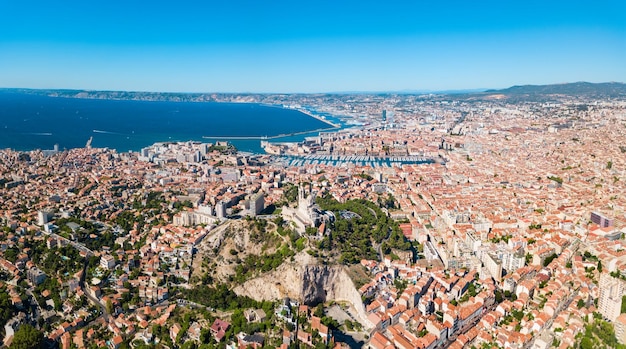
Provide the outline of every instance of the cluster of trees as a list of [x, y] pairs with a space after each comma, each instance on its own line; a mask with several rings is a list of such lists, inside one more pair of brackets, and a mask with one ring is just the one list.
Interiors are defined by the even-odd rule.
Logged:
[[508, 324], [515, 320], [518, 322], [522, 320], [524, 316], [524, 312], [520, 310], [514, 309], [512, 309], [510, 314], [504, 317], [501, 323], [502, 324]]
[[[399, 227], [396, 223], [392, 221], [393, 225], [392, 226], [391, 231], [387, 239], [383, 243], [383, 247], [386, 245], [390, 248], [405, 251], [411, 250], [413, 246], [406, 238]], [[383, 248], [383, 253], [385, 250]], [[385, 252], [386, 254], [390, 252]]]
[[135, 198], [133, 201], [131, 206], [133, 210], [142, 213], [136, 216], [135, 213], [128, 211], [118, 216], [115, 222], [127, 231], [133, 228], [134, 223], [138, 223], [138, 229], [141, 230], [146, 223], [150, 223], [151, 225], [164, 224], [167, 222], [162, 218], [157, 219], [163, 212], [172, 215], [166, 205], [166, 199], [162, 192], [156, 191], [151, 191], [146, 194], [144, 198]]
[[[626, 281], [626, 275], [621, 274], [620, 270], [618, 269], [610, 273], [610, 277], [611, 276], [615, 278], [618, 278]], [[625, 304], [626, 304], [626, 303], [622, 303]]]
[[235, 271], [236, 273], [234, 277], [235, 281], [240, 283], [245, 281], [248, 278], [258, 272], [264, 273], [275, 269], [287, 259], [295, 255], [295, 253], [287, 244], [283, 244], [275, 253], [270, 254], [256, 255], [252, 254], [248, 256], [235, 267]]
[[113, 232], [107, 230], [95, 238], [89, 238], [85, 239], [83, 243], [84, 243], [86, 247], [93, 251], [97, 251], [101, 250], [103, 246], [111, 247], [114, 250], [118, 249], [120, 246], [115, 244], [116, 236]]
[[181, 325], [181, 329], [177, 336], [175, 340], [176, 343], [179, 344], [181, 343], [183, 337], [185, 336], [191, 325], [192, 319], [192, 314], [188, 312], [184, 314], [180, 323]]
[[502, 241], [506, 243], [508, 243], [508, 242], [512, 236], [513, 235], [504, 235], [502, 236], [498, 236], [491, 239], [489, 240], [493, 243], [497, 243], [496, 244]]
[[377, 201], [380, 206], [389, 209], [393, 209], [398, 208], [398, 205], [395, 199], [391, 193], [388, 193], [387, 197], [385, 199], [381, 196], [378, 197], [378, 201]]
[[229, 154], [233, 154], [237, 152], [237, 150], [235, 146], [229, 143], [230, 144], [224, 145], [212, 145], [208, 148], [208, 152], [211, 152], [216, 151], [222, 154], [228, 155]]
[[68, 225], [68, 223], [74, 223], [79, 225], [81, 229], [78, 229], [77, 234], [78, 240], [81, 241], [87, 238], [91, 234], [95, 234], [99, 228], [91, 222], [86, 221], [82, 219], [74, 217], [70, 217], [68, 218], [61, 218], [56, 220], [55, 224], [59, 229], [59, 235], [64, 237], [69, 238], [69, 234], [75, 233]]
[[262, 308], [266, 315], [266, 318], [264, 322], [248, 323], [248, 322], [244, 315], [244, 309], [236, 309], [231, 316], [230, 321], [231, 326], [227, 332], [227, 335], [234, 335], [240, 332], [250, 333], [265, 332], [267, 330], [272, 328], [272, 321], [274, 314], [274, 304], [271, 302], [264, 302], [255, 308]]
[[[72, 231], [67, 224], [71, 222], [80, 225], [80, 229], [75, 232], [78, 242], [82, 243], [88, 248], [95, 251], [99, 250], [104, 246], [112, 247], [115, 249], [121, 246], [115, 246], [116, 235], [109, 230], [102, 231], [102, 228], [91, 222], [74, 217], [59, 219], [55, 222], [60, 229], [62, 233], [71, 233]], [[132, 228], [135, 221], [135, 217], [133, 213], [129, 211], [124, 211], [116, 218], [115, 222], [123, 228], [128, 230]], [[96, 238], [91, 237], [96, 235]]]
[[44, 348], [44, 337], [43, 333], [32, 326], [28, 324], [24, 324], [19, 327], [19, 329], [15, 332], [14, 337], [9, 349], [29, 349]]
[[117, 197], [121, 197], [123, 192], [128, 189], [128, 185], [113, 185], [115, 186], [111, 186], [109, 189], [112, 193], [113, 196]]
[[372, 232], [370, 225], [353, 220], [347, 220], [339, 218], [335, 223], [334, 228], [331, 233], [323, 238], [318, 245], [320, 250], [337, 251], [340, 253], [339, 262], [346, 264], [353, 264], [357, 263], [362, 259], [378, 259], [378, 255], [372, 244], [371, 237]]
[[[124, 311], [128, 311], [130, 305], [133, 304], [136, 306], [141, 306], [141, 301], [139, 297], [139, 290], [131, 285], [130, 281], [124, 281], [123, 287], [129, 291], [122, 293], [122, 297], [119, 302], [122, 304], [122, 308], [124, 308]], [[168, 277], [164, 277], [165, 280]]]
[[[11, 300], [8, 293], [3, 286], [0, 290], [0, 328], [4, 328], [7, 321], [12, 318], [16, 311], [12, 304]], [[3, 339], [2, 335], [4, 331], [0, 331], [0, 340]]]
[[172, 206], [175, 211], [178, 212], [179, 212], [186, 208], [193, 208], [193, 204], [188, 200], [186, 200], [181, 202], [179, 201], [174, 202]]
[[586, 349], [599, 348], [610, 347], [608, 348], [626, 349], [626, 345], [622, 345], [617, 341], [613, 327], [609, 322], [603, 320], [600, 314], [594, 312], [594, 319], [593, 323], [585, 325], [585, 331], [577, 335], [578, 342], [575, 348]]
[[115, 218], [115, 223], [120, 226], [123, 230], [128, 231], [132, 230], [136, 222], [139, 230], [145, 225], [145, 221], [143, 215], [136, 216], [133, 212], [129, 211], [124, 211]]
[[191, 289], [181, 289], [182, 298], [211, 308], [223, 310], [230, 310], [252, 308], [259, 308], [262, 304], [248, 297], [239, 296], [231, 290], [224, 284], [219, 284], [214, 287], [212, 287], [205, 285], [199, 285]]
[[273, 221], [276, 225], [277, 233], [282, 236], [286, 236], [287, 235], [291, 238], [292, 242], [294, 242], [298, 239], [299, 235], [292, 229], [288, 227], [286, 228], [284, 227], [285, 223], [285, 221], [280, 215], [273, 219]]
[[495, 293], [495, 299], [496, 303], [500, 303], [505, 299], [512, 300], [510, 301], [515, 301], [517, 298], [517, 296], [513, 293], [509, 291], [508, 290], [503, 292], [499, 290], [496, 290]]
[[466, 291], [463, 295], [459, 300], [459, 303], [463, 303], [469, 300], [470, 297], [475, 297], [478, 293], [479, 290], [477, 288], [474, 282], [470, 282]]
[[17, 256], [20, 254], [20, 250], [17, 246], [13, 246], [9, 248], [7, 248], [4, 252], [4, 258], [13, 263], [17, 260]]
[[407, 280], [398, 278], [394, 279], [394, 286], [396, 287], [397, 293], [398, 294], [402, 294], [405, 289], [407, 288], [408, 284]]
[[[225, 335], [225, 338], [230, 339], [234, 338], [235, 334], [242, 332], [249, 333], [263, 333], [271, 328], [273, 313], [273, 303], [269, 302], [265, 302], [261, 305], [268, 317], [264, 322], [258, 322], [248, 323], [244, 315], [244, 309], [235, 309], [230, 316], [229, 322], [230, 326]], [[200, 344], [188, 339], [184, 341], [184, 337], [191, 324], [195, 319], [191, 313], [186, 313], [178, 320], [181, 325], [181, 329], [175, 341], [180, 349], [207, 349], [224, 348], [224, 342], [218, 344], [211, 334], [209, 328], [202, 328], [199, 340]], [[154, 325], [152, 330], [156, 337], [162, 339], [161, 343], [172, 347], [173, 345], [169, 336], [168, 328], [162, 326]], [[160, 346], [148, 346], [141, 342], [133, 342], [134, 348], [139, 349], [157, 348]], [[210, 314], [203, 315], [210, 325], [214, 320], [214, 317]]]
[[73, 274], [79, 271], [82, 267], [83, 257], [81, 257], [79, 251], [71, 245], [66, 245], [50, 250], [38, 265], [49, 275], [53, 275], [58, 273], [62, 274], [66, 273]]
[[[169, 329], [168, 327], [155, 324], [152, 328], [152, 333], [154, 337], [159, 339], [159, 343], [168, 347], [173, 347], [173, 344], [169, 334]], [[146, 344], [142, 340], [140, 346], [135, 346], [135, 348], [156, 348], [156, 346], [141, 346]]]
[[[386, 254], [391, 253], [391, 249], [409, 250], [413, 247], [405, 238], [397, 223], [389, 218], [375, 203], [362, 199], [350, 200], [345, 203], [340, 203], [329, 196], [317, 198], [317, 203], [323, 210], [334, 211], [336, 218], [332, 233], [321, 240], [318, 246], [321, 250], [336, 251], [340, 252], [339, 263], [350, 264], [358, 263], [362, 259], [378, 259], [378, 254], [373, 245], [380, 245], [382, 252]], [[338, 214], [341, 211], [351, 211], [359, 216], [347, 219]]]
[[582, 256], [583, 257], [583, 261], [588, 261], [586, 260], [593, 261], [598, 261], [598, 257], [590, 253], [589, 251], [585, 251]]
[[260, 243], [267, 239], [267, 220], [263, 219], [254, 218], [246, 217], [247, 222], [248, 221], [250, 232], [250, 241], [256, 243]]
[[373, 177], [363, 172], [361, 173], [356, 175], [356, 176], [366, 180], [369, 181], [370, 181], [374, 178]]
[[347, 318], [344, 322], [344, 324], [347, 330], [350, 331], [354, 331], [354, 330], [358, 331], [362, 330], [362, 326], [359, 322], [355, 321], [354, 322], [348, 319]]
[[288, 205], [297, 201], [298, 197], [298, 186], [292, 183], [287, 183], [283, 188], [283, 195], [280, 201], [276, 202], [275, 205], [276, 207], [280, 207]]
[[54, 302], [55, 306], [55, 310], [60, 310], [62, 304], [59, 291], [61, 287], [56, 277], [49, 277], [44, 280], [44, 282], [40, 284], [35, 287], [35, 292], [32, 293], [37, 297], [38, 302], [41, 306], [45, 306], [45, 299], [41, 295], [44, 290], [48, 290], [52, 292], [50, 292], [50, 297]]
[[133, 202], [133, 208], [137, 210], [146, 209], [160, 209], [166, 201], [164, 197], [162, 192], [158, 191], [149, 191], [145, 198], [145, 204], [143, 204], [142, 200], [136, 199]]

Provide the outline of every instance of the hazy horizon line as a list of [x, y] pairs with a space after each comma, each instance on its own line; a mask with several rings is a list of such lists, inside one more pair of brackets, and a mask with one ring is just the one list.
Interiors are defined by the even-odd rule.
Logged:
[[475, 93], [503, 90], [514, 87], [527, 86], [554, 86], [580, 83], [599, 84], [626, 84], [626, 83], [618, 81], [588, 82], [590, 81], [574, 81], [572, 82], [567, 82], [543, 84], [516, 84], [505, 87], [460, 88], [456, 89], [409, 89], [387, 90], [357, 90], [335, 91], [311, 92], [253, 92], [249, 91], [243, 92], [217, 91], [192, 92], [186, 91], [162, 91], [111, 89], [70, 88], [43, 88], [21, 87], [0, 87], [0, 90], [18, 90], [41, 91], [65, 91], [88, 92], [112, 92], [135, 93], [149, 93], [202, 95], [203, 94], [220, 94], [243, 95], [305, 95], [328, 94], [452, 94]]

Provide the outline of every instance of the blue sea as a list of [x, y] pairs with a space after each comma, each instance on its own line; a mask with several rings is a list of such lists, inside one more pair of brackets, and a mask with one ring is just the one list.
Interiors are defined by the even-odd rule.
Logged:
[[[173, 102], [87, 99], [52, 97], [31, 94], [0, 91], [0, 148], [10, 148], [18, 150], [51, 149], [58, 143], [60, 149], [66, 149], [84, 147], [89, 138], [93, 137], [92, 146], [113, 148], [121, 152], [132, 150], [137, 151], [156, 142], [193, 140], [213, 143], [215, 140], [202, 138], [209, 136], [219, 137], [274, 136], [329, 128], [329, 125], [299, 111], [251, 103]], [[241, 151], [261, 153], [260, 140], [229, 140]], [[297, 141], [318, 133], [311, 133], [277, 139], [273, 141]]]

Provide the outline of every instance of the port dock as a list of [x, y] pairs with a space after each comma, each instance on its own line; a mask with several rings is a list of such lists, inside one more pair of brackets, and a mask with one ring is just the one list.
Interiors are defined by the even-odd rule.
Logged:
[[307, 131], [303, 131], [276, 135], [270, 136], [202, 136], [203, 139], [228, 140], [269, 140], [278, 139], [282, 138], [287, 137], [302, 135], [312, 133], [328, 131], [337, 129], [339, 127], [332, 127], [328, 128], [324, 128]]

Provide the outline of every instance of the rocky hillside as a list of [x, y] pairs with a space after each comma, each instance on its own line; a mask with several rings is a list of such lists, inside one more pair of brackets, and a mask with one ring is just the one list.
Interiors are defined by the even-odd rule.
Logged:
[[275, 300], [287, 297], [298, 300], [306, 305], [315, 305], [321, 302], [333, 301], [349, 303], [353, 309], [352, 315], [366, 328], [371, 328], [371, 324], [367, 319], [361, 297], [347, 273], [344, 266], [338, 265], [331, 266], [318, 264], [315, 259], [303, 252], [296, 255], [293, 261], [286, 261], [275, 270], [248, 281], [234, 289], [237, 294], [247, 296], [257, 300]]
[[603, 96], [614, 97], [626, 95], [626, 84], [617, 82], [598, 83], [580, 82], [571, 83], [544, 85], [533, 85], [513, 86], [505, 89], [497, 90], [488, 90], [484, 93], [498, 93], [508, 95], [547, 95], [554, 94], [576, 96]]
[[[278, 217], [271, 220], [259, 219], [245, 219], [227, 222], [211, 231], [198, 248], [198, 253], [195, 258], [193, 283], [200, 285], [223, 284], [240, 296], [245, 296], [258, 301], [281, 300], [287, 297], [311, 306], [332, 301], [351, 305], [350, 315], [365, 328], [373, 327], [368, 320], [360, 294], [355, 287], [354, 280], [361, 283], [363, 276], [346, 266], [356, 267], [361, 259], [379, 259], [381, 254], [393, 255], [404, 260], [411, 260], [415, 246], [407, 241], [397, 223], [385, 214], [377, 203], [364, 200], [350, 200], [341, 204], [331, 197], [320, 197], [315, 201], [323, 211], [333, 211], [334, 218], [327, 228], [333, 232], [312, 240], [310, 234], [316, 235], [317, 231], [301, 235], [295, 232], [289, 223]], [[387, 207], [394, 207], [395, 201], [392, 197], [383, 204]]]
[[[248, 222], [244, 220], [239, 221], [228, 221], [211, 231], [198, 247], [198, 252], [194, 258], [193, 275], [197, 278], [201, 278], [205, 275], [210, 275], [212, 281], [220, 283], [229, 282], [237, 275], [237, 267], [249, 258], [255, 259], [257, 256], [275, 253], [277, 249], [286, 239], [272, 232], [272, 227], [255, 228], [254, 222]], [[269, 222], [268, 226], [273, 224]]]

